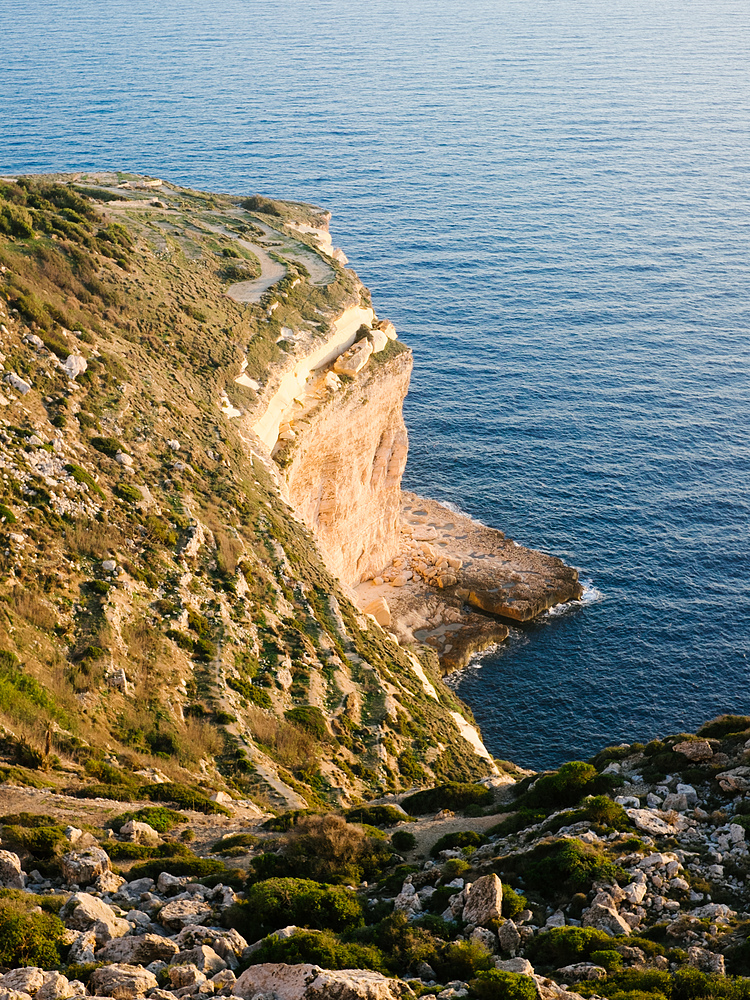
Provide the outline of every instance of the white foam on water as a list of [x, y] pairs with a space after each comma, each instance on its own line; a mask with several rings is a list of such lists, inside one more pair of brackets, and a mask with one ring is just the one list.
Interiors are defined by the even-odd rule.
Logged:
[[605, 598], [603, 592], [596, 588], [591, 580], [580, 580], [583, 589], [583, 593], [579, 599], [559, 604], [549, 609], [546, 613], [546, 617], [556, 617], [566, 613], [570, 610], [597, 603]]

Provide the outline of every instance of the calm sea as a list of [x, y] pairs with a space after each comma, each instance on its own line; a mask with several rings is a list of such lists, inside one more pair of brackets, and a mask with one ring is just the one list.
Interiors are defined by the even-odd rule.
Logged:
[[748, 512], [750, 397], [750, 14], [746, 0], [409, 0], [224, 1], [6, 0], [0, 6], [0, 172], [119, 167], [147, 172], [193, 186], [314, 201], [334, 211], [334, 234], [373, 293], [380, 315], [391, 317], [415, 352], [415, 372], [405, 412], [412, 439], [406, 486], [452, 503], [523, 542], [558, 554], [578, 567], [588, 586], [586, 602], [514, 632], [509, 642], [468, 671], [458, 683], [494, 754], [539, 768], [589, 754], [604, 744], [691, 729], [719, 711], [750, 712]]

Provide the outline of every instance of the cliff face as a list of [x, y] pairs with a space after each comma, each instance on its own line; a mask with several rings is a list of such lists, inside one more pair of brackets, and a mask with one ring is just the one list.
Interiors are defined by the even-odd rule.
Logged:
[[406, 464], [408, 441], [401, 409], [408, 387], [412, 365], [411, 352], [403, 351], [384, 361], [371, 360], [355, 381], [336, 392], [305, 420], [295, 422], [298, 440], [285, 471], [289, 499], [300, 517], [313, 530], [328, 569], [351, 587], [380, 571], [396, 557], [400, 544], [401, 478]]

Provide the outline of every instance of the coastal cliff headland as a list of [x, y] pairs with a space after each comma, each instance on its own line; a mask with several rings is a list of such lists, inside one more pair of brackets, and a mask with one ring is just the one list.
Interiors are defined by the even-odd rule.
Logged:
[[575, 570], [443, 505], [400, 489], [409, 446], [402, 413], [413, 358], [330, 239], [328, 214], [311, 206], [192, 191], [135, 174], [100, 172], [0, 180], [0, 1000], [237, 998], [243, 1000], [399, 1000], [427, 995], [456, 1000], [744, 1000], [750, 993], [749, 907], [750, 716], [722, 716], [693, 733], [613, 747], [540, 775], [492, 757], [465, 706], [442, 679], [483, 648], [505, 640], [509, 622], [524, 622], [582, 594]]

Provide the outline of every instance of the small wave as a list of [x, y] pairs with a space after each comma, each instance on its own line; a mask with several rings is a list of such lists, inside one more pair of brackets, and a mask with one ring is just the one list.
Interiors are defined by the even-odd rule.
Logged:
[[462, 509], [455, 502], [442, 500], [438, 501], [441, 505], [457, 515], [467, 518], [474, 523], [483, 527], [489, 527], [486, 523], [473, 516]]
[[584, 607], [598, 602], [604, 599], [604, 593], [594, 586], [592, 580], [580, 580], [584, 592], [579, 599], [559, 604], [549, 609], [546, 613], [547, 617], [556, 617], [566, 613], [573, 608]]

